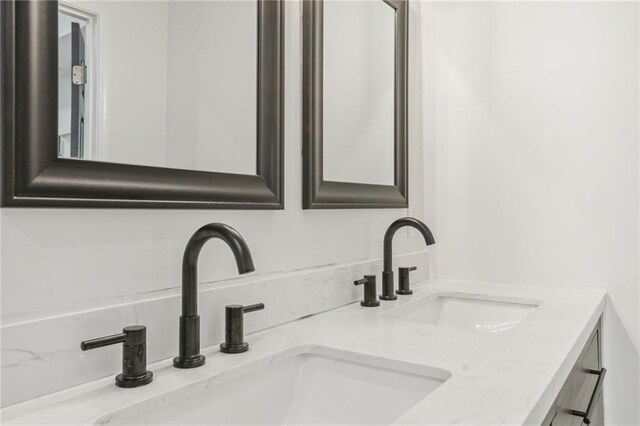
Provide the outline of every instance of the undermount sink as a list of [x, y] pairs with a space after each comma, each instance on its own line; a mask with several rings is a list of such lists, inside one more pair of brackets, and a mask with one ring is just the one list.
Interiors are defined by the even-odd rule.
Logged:
[[[441, 385], [450, 375], [448, 371], [318, 346], [306, 346], [295, 348], [235, 369], [115, 412], [98, 420], [97, 424], [122, 425], [197, 424], [250, 424], [254, 425], [287, 424], [389, 424]], [[215, 358], [210, 358], [209, 362], [215, 362]]]
[[382, 315], [388, 318], [404, 321], [448, 327], [469, 329], [487, 332], [499, 332], [513, 328], [541, 303], [533, 300], [510, 300], [470, 294], [440, 293], [407, 304], [389, 311]]

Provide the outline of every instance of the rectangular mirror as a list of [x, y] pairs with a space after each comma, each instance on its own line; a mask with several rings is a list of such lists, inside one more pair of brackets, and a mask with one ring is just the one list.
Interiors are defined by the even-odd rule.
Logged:
[[[62, 2], [48, 1], [8, 1], [2, 3], [2, 52], [9, 54], [3, 62], [3, 76], [11, 77], [11, 91], [3, 91], [3, 110], [13, 113], [13, 134], [4, 139], [6, 152], [13, 153], [12, 166], [5, 170], [3, 205], [62, 205], [144, 207], [252, 208], [282, 208], [283, 74], [283, 2], [278, 0], [162, 1], [67, 0]], [[17, 106], [26, 102], [26, 110]]]
[[380, 0], [364, 1], [306, 0], [304, 4], [303, 25], [303, 75], [304, 177], [303, 196], [304, 208], [354, 208], [407, 207], [407, 125], [406, 118], [407, 86], [407, 6], [405, 1]]

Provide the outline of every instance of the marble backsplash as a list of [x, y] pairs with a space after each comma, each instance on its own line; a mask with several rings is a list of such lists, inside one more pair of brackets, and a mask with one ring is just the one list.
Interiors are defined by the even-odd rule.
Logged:
[[[85, 352], [80, 351], [80, 341], [117, 333], [126, 325], [142, 324], [147, 326], [147, 355], [149, 364], [177, 355], [178, 339], [178, 320], [180, 313], [180, 288], [142, 296], [132, 300], [26, 321], [3, 325], [1, 329], [2, 347], [2, 407], [6, 406], [118, 373], [121, 366], [121, 344]], [[266, 309], [246, 316], [245, 333], [255, 332], [360, 300], [364, 288], [354, 286], [352, 282], [366, 274], [381, 274], [382, 259], [343, 263], [277, 274], [249, 276], [241, 279], [199, 285], [199, 311], [201, 318], [201, 347], [216, 345], [224, 339], [224, 306], [230, 304], [247, 304], [263, 302]], [[412, 277], [414, 283], [428, 278], [428, 255], [426, 251], [395, 256], [394, 266], [420, 265]]]

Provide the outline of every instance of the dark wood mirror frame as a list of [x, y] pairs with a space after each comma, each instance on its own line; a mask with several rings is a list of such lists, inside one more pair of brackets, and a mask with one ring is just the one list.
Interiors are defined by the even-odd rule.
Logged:
[[308, 209], [333, 208], [403, 208], [408, 206], [407, 110], [408, 52], [408, 5], [406, 0], [382, 0], [395, 10], [395, 118], [395, 160], [394, 185], [384, 185], [329, 181], [323, 180], [323, 80], [323, 0], [303, 0], [303, 7], [303, 179], [303, 208]]
[[186, 170], [59, 158], [57, 152], [58, 2], [46, 0], [15, 1], [0, 1], [0, 88], [1, 110], [0, 127], [2, 166], [2, 207], [87, 207], [279, 209], [283, 209], [283, 151], [284, 25], [283, 0], [258, 0], [258, 19], [257, 174], [251, 175]]

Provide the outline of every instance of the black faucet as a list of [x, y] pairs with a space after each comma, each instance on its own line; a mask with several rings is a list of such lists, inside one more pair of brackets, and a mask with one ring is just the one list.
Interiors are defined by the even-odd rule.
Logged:
[[262, 310], [266, 306], [262, 303], [246, 306], [238, 305], [227, 305], [225, 311], [225, 342], [220, 344], [220, 352], [233, 354], [246, 352], [249, 348], [249, 344], [244, 341], [244, 314]]
[[397, 296], [394, 293], [394, 282], [392, 260], [393, 260], [392, 247], [393, 237], [398, 229], [408, 226], [415, 228], [422, 234], [427, 245], [435, 244], [434, 238], [428, 227], [422, 221], [409, 217], [405, 217], [394, 221], [388, 228], [384, 236], [383, 258], [382, 285], [382, 293], [379, 298], [382, 300], [396, 300]]
[[212, 223], [202, 227], [193, 234], [186, 246], [183, 257], [182, 272], [182, 313], [180, 317], [179, 356], [173, 360], [174, 367], [181, 368], [192, 368], [202, 366], [205, 362], [205, 357], [200, 354], [200, 325], [197, 307], [197, 267], [200, 251], [205, 242], [213, 238], [219, 238], [228, 244], [234, 255], [239, 273], [242, 274], [255, 271], [249, 247], [241, 235], [234, 228], [218, 223]]
[[358, 280], [354, 281], [354, 285], [364, 285], [364, 299], [360, 302], [361, 306], [366, 307], [376, 307], [380, 305], [379, 299], [377, 301], [376, 286], [376, 275], [365, 275], [363, 279]]
[[119, 343], [123, 343], [122, 369], [122, 373], [116, 376], [115, 381], [117, 386], [127, 388], [131, 388], [145, 385], [151, 383], [153, 379], [153, 372], [146, 370], [146, 327], [139, 325], [124, 327], [122, 333], [89, 340], [81, 342], [81, 349], [84, 351]]

